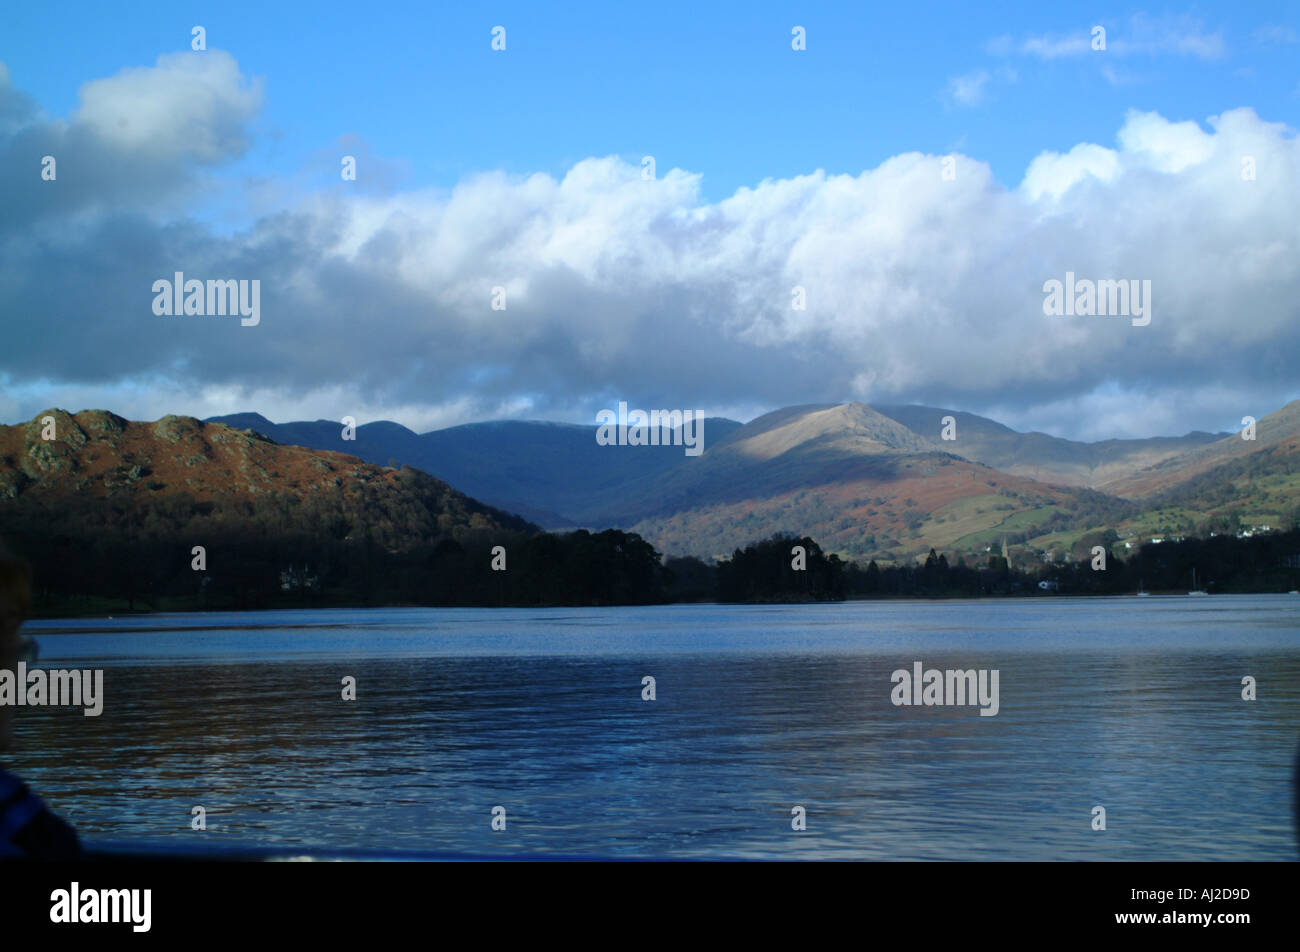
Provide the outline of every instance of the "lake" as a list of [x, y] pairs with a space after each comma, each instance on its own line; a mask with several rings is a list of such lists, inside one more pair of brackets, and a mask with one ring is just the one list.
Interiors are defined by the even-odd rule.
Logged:
[[[104, 713], [86, 718], [79, 708], [21, 708], [16, 719], [17, 750], [6, 761], [90, 842], [166, 844], [189, 850], [228, 845], [608, 857], [935, 860], [1294, 860], [1291, 775], [1300, 738], [1300, 595], [875, 602], [782, 606], [689, 605], [598, 609], [384, 609], [185, 614], [31, 622], [42, 666], [104, 669]], [[981, 716], [977, 706], [894, 705], [892, 671], [926, 668], [998, 671], [997, 716]], [[206, 832], [190, 829], [195, 805], [206, 809]], [[356, 701], [341, 699], [343, 678], [356, 678]], [[1255, 678], [1257, 700], [1242, 700], [1242, 678]], [[505, 830], [491, 829], [496, 806], [505, 807]], [[642, 700], [645, 676], [655, 678], [655, 700]], [[806, 830], [791, 829], [795, 807], [804, 808]], [[1096, 806], [1105, 807], [1105, 830], [1092, 829]]]

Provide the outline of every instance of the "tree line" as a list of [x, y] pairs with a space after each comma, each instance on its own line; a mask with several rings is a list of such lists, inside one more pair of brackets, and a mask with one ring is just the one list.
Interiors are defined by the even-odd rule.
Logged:
[[690, 557], [666, 559], [638, 534], [617, 530], [547, 533], [523, 523], [486, 530], [461, 521], [441, 529], [430, 523], [414, 543], [394, 548], [394, 520], [371, 526], [354, 513], [323, 511], [306, 520], [287, 503], [264, 501], [252, 514], [199, 505], [107, 513], [104, 500], [64, 500], [44, 506], [0, 507], [0, 535], [33, 566], [36, 609], [45, 616], [127, 610], [247, 610], [264, 608], [397, 605], [466, 606], [626, 605], [700, 601], [743, 602], [833, 601], [848, 598], [974, 597], [1012, 595], [1133, 593], [1140, 585], [1149, 591], [1187, 591], [1195, 567], [1200, 585], [1212, 593], [1284, 591], [1300, 588], [1300, 530], [1241, 538], [1221, 536], [1144, 545], [1134, 553], [1115, 553], [1113, 532], [1088, 538], [1105, 552], [1105, 570], [1095, 569], [1092, 554], [1066, 562], [1013, 568], [998, 554], [974, 564], [933, 551], [921, 562], [883, 566], [843, 561], [806, 536], [775, 534], [714, 563]]

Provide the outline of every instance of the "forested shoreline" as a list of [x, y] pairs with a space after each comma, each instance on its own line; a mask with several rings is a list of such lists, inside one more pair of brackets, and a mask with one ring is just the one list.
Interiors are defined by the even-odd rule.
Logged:
[[762, 603], [888, 598], [956, 598], [1131, 594], [1137, 591], [1186, 593], [1194, 570], [1209, 593], [1286, 592], [1300, 587], [1300, 529], [1245, 538], [1218, 536], [1144, 545], [1126, 558], [1107, 549], [1104, 570], [1093, 568], [1094, 559], [1014, 567], [996, 553], [977, 566], [932, 550], [924, 561], [906, 565], [859, 564], [828, 554], [811, 538], [778, 533], [713, 564], [693, 557], [664, 557], [637, 534], [615, 529], [550, 533], [532, 527], [483, 530], [460, 526], [399, 550], [391, 547], [394, 529], [342, 524], [314, 528], [295, 519], [247, 521], [219, 511], [182, 524], [135, 512], [140, 531], [130, 537], [121, 532], [122, 520], [98, 520], [66, 503], [0, 521], [0, 535], [33, 566], [35, 615], [48, 617], [146, 611], [237, 611], [305, 607], [454, 606], [513, 607], [639, 605], [693, 602]]

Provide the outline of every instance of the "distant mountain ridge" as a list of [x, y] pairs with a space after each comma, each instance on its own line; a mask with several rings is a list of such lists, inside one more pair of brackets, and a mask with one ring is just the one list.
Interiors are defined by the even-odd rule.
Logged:
[[953, 444], [930, 440], [863, 403], [788, 408], [762, 416], [729, 434], [700, 457], [661, 476], [627, 504], [617, 525], [631, 529], [667, 551], [722, 558], [754, 539], [780, 532], [811, 535], [825, 548], [857, 559], [879, 554], [900, 559], [938, 545], [973, 548], [980, 544], [974, 537], [1018, 515], [1048, 525], [1062, 513], [1100, 517], [1108, 504], [1123, 509], [1126, 504], [1078, 488], [1053, 486], [995, 470], [947, 450]]
[[274, 439], [310, 440], [317, 446], [346, 446], [363, 458], [395, 461], [424, 468], [476, 498], [532, 519], [549, 529], [576, 526], [631, 528], [668, 553], [719, 556], [777, 530], [811, 534], [832, 549], [855, 555], [928, 546], [933, 538], [950, 542], [1000, 524], [1010, 512], [1036, 512], [1045, 520], [1062, 511], [1091, 510], [1096, 504], [1073, 489], [1043, 485], [957, 456], [951, 443], [927, 437], [863, 403], [785, 407], [744, 424], [718, 419], [705, 420], [703, 455], [687, 458], [680, 447], [611, 447], [597, 445], [594, 426], [515, 422], [470, 424], [420, 435], [390, 423], [357, 426], [354, 441], [342, 441], [342, 425], [331, 421], [275, 425], [256, 415], [220, 416], [219, 421], [254, 429]]
[[1087, 443], [1065, 439], [1038, 432], [1021, 433], [987, 418], [965, 412], [918, 405], [877, 407], [879, 412], [918, 433], [939, 439], [943, 417], [954, 417], [956, 439], [943, 443], [951, 452], [1009, 473], [1049, 483], [1090, 488], [1111, 492], [1144, 469], [1224, 438], [1228, 434], [1194, 431], [1183, 436], [1107, 440]]
[[1114, 483], [1114, 490], [1134, 498], [1149, 497], [1249, 458], [1264, 456], [1278, 464], [1267, 468], [1270, 472], [1295, 466], [1300, 459], [1300, 399], [1258, 419], [1255, 425], [1254, 439], [1244, 439], [1241, 433], [1228, 435], [1170, 457]]
[[[687, 458], [679, 447], [610, 447], [597, 445], [594, 426], [517, 421], [470, 424], [421, 434], [385, 421], [356, 427], [356, 441], [342, 441], [342, 425], [332, 421], [274, 424], [252, 413], [214, 419], [259, 431], [274, 439], [347, 450], [376, 463], [394, 461], [422, 468], [478, 499], [553, 529], [612, 526], [634, 530], [671, 554], [722, 555], [776, 530], [811, 534], [830, 549], [849, 555], [898, 557], [936, 545], [977, 551], [1003, 538], [1050, 537], [1134, 517], [1145, 499], [1249, 454], [1286, 427], [1270, 416], [1261, 421], [1261, 441], [1243, 450], [1227, 435], [1196, 431], [1183, 436], [1080, 442], [1038, 433], [1022, 433], [979, 415], [929, 406], [846, 403], [786, 407], [744, 423], [714, 418], [705, 421], [704, 454]], [[955, 420], [955, 440], [942, 439], [944, 417]], [[1269, 504], [1283, 505], [1275, 492]]]
[[[351, 453], [371, 463], [386, 464], [390, 459], [431, 473], [483, 503], [517, 514], [550, 530], [590, 524], [627, 492], [679, 464], [685, 457], [683, 446], [603, 447], [595, 442], [595, 426], [537, 421], [500, 421], [466, 424], [421, 434], [386, 420], [356, 426], [354, 440], [343, 440], [343, 424], [327, 420], [275, 424], [252, 412], [209, 418], [216, 422], [260, 433], [278, 442]], [[723, 418], [706, 418], [703, 423], [704, 446], [722, 439], [742, 424]]]
[[[600, 446], [594, 426], [516, 420], [469, 424], [421, 434], [387, 420], [362, 425], [345, 441], [343, 423], [323, 420], [276, 424], [257, 414], [236, 414], [207, 421], [170, 416], [153, 424], [132, 423], [105, 411], [54, 412], [62, 439], [41, 441], [37, 421], [0, 430], [0, 499], [120, 500], [138, 507], [178, 492], [200, 500], [281, 498], [280, 525], [304, 501], [318, 527], [364, 526], [392, 545], [413, 530], [425, 540], [447, 527], [517, 530], [531, 523], [550, 529], [619, 528], [639, 533], [666, 554], [718, 557], [779, 531], [812, 536], [829, 550], [854, 558], [907, 559], [935, 547], [978, 556], [1007, 540], [1032, 549], [1071, 547], [1086, 533], [1121, 527], [1126, 535], [1185, 532], [1211, 518], [1223, 526], [1284, 520], [1300, 496], [1300, 401], [1259, 420], [1257, 441], [1194, 432], [1183, 437], [1082, 443], [1014, 430], [977, 415], [917, 405], [874, 408], [860, 402], [784, 407], [744, 424], [718, 417], [704, 420], [703, 454], [687, 457], [682, 446]], [[942, 439], [943, 417], [956, 419], [955, 440]]]
[[[488, 504], [520, 514], [550, 529], [622, 520], [648, 508], [637, 498], [648, 492], [672, 491], [671, 473], [687, 465], [679, 447], [641, 447], [633, 454], [608, 452], [594, 442], [594, 426], [536, 421], [501, 421], [467, 424], [421, 434], [395, 423], [380, 421], [357, 426], [354, 441], [342, 440], [342, 424], [326, 420], [275, 424], [255, 412], [210, 418], [214, 422], [252, 429], [282, 443], [349, 452], [380, 465], [392, 460], [426, 470]], [[949, 453], [1005, 473], [1048, 484], [1094, 489], [1127, 497], [1126, 487], [1143, 485], [1138, 473], [1223, 439], [1226, 435], [1195, 431], [1183, 436], [1079, 442], [1036, 432], [1023, 433], [977, 414], [929, 406], [849, 403], [794, 406], [776, 410], [743, 424], [720, 417], [705, 420], [705, 452], [726, 455], [737, 440], [745, 442], [747, 456], [774, 455], [805, 443], [802, 451], [827, 457], [934, 452]], [[955, 419], [956, 440], [941, 439], [942, 420], [949, 415]]]

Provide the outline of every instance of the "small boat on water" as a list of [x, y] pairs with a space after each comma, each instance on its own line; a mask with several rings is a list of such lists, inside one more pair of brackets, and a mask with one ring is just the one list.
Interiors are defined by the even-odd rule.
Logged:
[[1205, 596], [1209, 594], [1207, 592], [1197, 587], [1196, 572], [1197, 570], [1193, 569], [1192, 576], [1192, 590], [1188, 592], [1188, 596]]
[[1143, 585], [1143, 580], [1140, 580], [1139, 584], [1139, 588], [1136, 594], [1139, 597], [1149, 597], [1150, 593], [1144, 591]]

